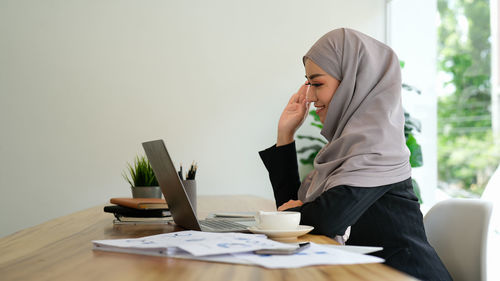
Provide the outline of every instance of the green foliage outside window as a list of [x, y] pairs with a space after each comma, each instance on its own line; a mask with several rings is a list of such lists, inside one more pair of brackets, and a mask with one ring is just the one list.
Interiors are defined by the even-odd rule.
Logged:
[[490, 33], [489, 0], [470, 1], [466, 0], [438, 0], [438, 9], [440, 16], [440, 24], [438, 28], [438, 64], [439, 70], [447, 74], [449, 79], [443, 86], [449, 89], [447, 94], [439, 97], [438, 102], [438, 168], [439, 186], [450, 192], [465, 191], [454, 195], [463, 196], [476, 196], [481, 194], [491, 174], [496, 168], [500, 160], [500, 154], [492, 133], [491, 92], [490, 77], [491, 73], [490, 62], [491, 47], [490, 42]]

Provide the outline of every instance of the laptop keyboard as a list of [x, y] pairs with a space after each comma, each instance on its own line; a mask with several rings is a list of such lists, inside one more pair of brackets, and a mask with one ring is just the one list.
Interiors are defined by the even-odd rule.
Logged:
[[248, 226], [233, 221], [222, 219], [205, 219], [207, 220], [203, 220], [199, 221], [200, 225], [204, 231], [223, 232], [239, 231], [239, 232], [247, 230]]

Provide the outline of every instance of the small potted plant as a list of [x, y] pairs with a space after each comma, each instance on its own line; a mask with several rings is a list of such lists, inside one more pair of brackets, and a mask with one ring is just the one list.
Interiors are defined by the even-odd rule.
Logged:
[[154, 172], [149, 162], [145, 156], [137, 156], [133, 164], [127, 163], [128, 167], [128, 171], [129, 175], [124, 171], [123, 176], [127, 182], [131, 185], [131, 187], [133, 198], [161, 198], [162, 194], [157, 180], [155, 176]]

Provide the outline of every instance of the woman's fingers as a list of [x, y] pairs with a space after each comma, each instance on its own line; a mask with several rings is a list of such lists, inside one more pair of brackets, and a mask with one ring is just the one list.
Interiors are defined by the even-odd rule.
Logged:
[[307, 102], [307, 93], [310, 87], [309, 85], [303, 85], [299, 90], [298, 95], [299, 93], [299, 101], [301, 109], [301, 111], [304, 115], [303, 119], [305, 119], [308, 113], [310, 104], [308, 103]]
[[298, 93], [294, 94], [293, 94], [290, 99], [288, 103], [289, 104], [293, 104], [298, 102], [299, 98]]
[[302, 104], [305, 102], [306, 98], [306, 94], [308, 89], [309, 89], [309, 85], [307, 85], [303, 84], [295, 94], [291, 96], [291, 97], [288, 104], [290, 104], [297, 103]]
[[303, 202], [299, 200], [289, 200], [289, 201], [285, 203], [278, 208], [278, 211], [283, 211], [292, 208], [300, 206], [304, 205], [303, 204]]
[[310, 86], [308, 85], [303, 84], [300, 88], [297, 94], [299, 95], [299, 103], [304, 103], [306, 99], [307, 92]]
[[278, 135], [277, 146], [283, 145], [292, 142], [296, 130], [300, 127], [307, 116], [308, 110], [308, 105], [306, 102], [306, 95], [308, 87], [307, 85], [302, 85], [296, 93], [292, 95], [288, 103], [284, 109], [280, 117], [278, 124]]

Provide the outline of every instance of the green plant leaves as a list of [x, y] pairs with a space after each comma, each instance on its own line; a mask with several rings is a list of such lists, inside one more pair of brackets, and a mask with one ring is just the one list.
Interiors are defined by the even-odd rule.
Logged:
[[423, 160], [421, 147], [417, 142], [413, 134], [409, 134], [406, 141], [406, 144], [410, 151], [410, 163], [411, 167], [415, 168], [416, 167], [421, 167], [423, 164]]
[[319, 123], [311, 122], [310, 124], [313, 126], [317, 127], [321, 129], [323, 128], [323, 125]]
[[304, 153], [310, 150], [312, 150], [317, 153], [322, 147], [322, 145], [317, 144], [313, 144], [315, 145], [312, 145], [304, 147], [297, 151], [297, 153]]
[[416, 119], [411, 117], [410, 114], [405, 111], [404, 115], [405, 117], [404, 132], [406, 140], [406, 144], [410, 152], [410, 165], [414, 168], [423, 166], [423, 159], [421, 147], [414, 136], [414, 131], [419, 132], [421, 131], [421, 122]]
[[[300, 139], [304, 139], [313, 142], [313, 144], [306, 146], [302, 148], [297, 151], [298, 154], [304, 154], [310, 152], [306, 157], [299, 160], [301, 164], [306, 165], [313, 165], [314, 159], [323, 146], [328, 143], [325, 140], [319, 137], [308, 136], [302, 135], [298, 135], [297, 138]], [[322, 130], [323, 126], [315, 110], [310, 110], [309, 115], [313, 117], [314, 121], [309, 124]]]
[[417, 94], [421, 94], [421, 91], [417, 88], [413, 86], [403, 83], [402, 84], [402, 88], [408, 91], [416, 92]]
[[[298, 135], [297, 138], [300, 139], [306, 139], [312, 141], [317, 141], [324, 144], [326, 144], [328, 143], [324, 140], [320, 138], [316, 137], [302, 135]], [[299, 153], [301, 153], [300, 150]], [[321, 150], [321, 147], [320, 148]]]
[[404, 115], [405, 117], [405, 121], [404, 128], [405, 136], [407, 137], [408, 134], [412, 134], [413, 130], [418, 131], [416, 132], [421, 132], [421, 122], [418, 120], [410, 116], [410, 114], [405, 111]]
[[313, 151], [312, 154], [311, 152], [307, 158], [304, 158], [300, 159], [300, 162], [304, 165], [313, 165], [314, 161], [315, 158], [319, 151], [319, 150], [317, 151]]
[[412, 182], [413, 190], [415, 194], [418, 199], [418, 201], [421, 205], [423, 202], [421, 195], [420, 188], [417, 182], [413, 179], [412, 178]]
[[[321, 122], [319, 117], [315, 110], [311, 110], [310, 112], [309, 110], [309, 115], [313, 117], [314, 119], [314, 121], [318, 122]], [[320, 123], [321, 127], [322, 129], [322, 124]]]
[[136, 156], [133, 165], [127, 162], [127, 170], [130, 176], [130, 179], [124, 171], [123, 176], [128, 183], [133, 187], [146, 186], [157, 186], [159, 185], [152, 168], [149, 162], [145, 156]]

